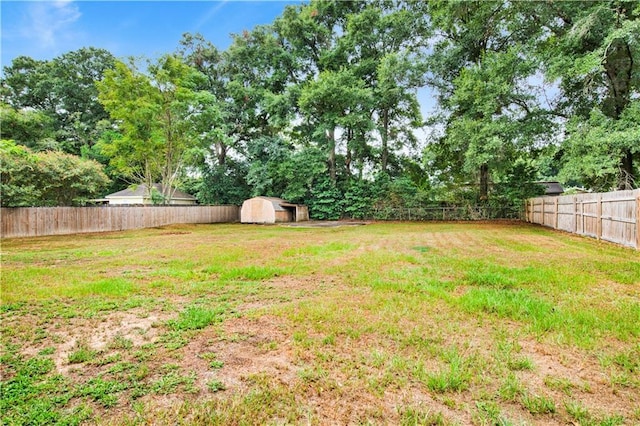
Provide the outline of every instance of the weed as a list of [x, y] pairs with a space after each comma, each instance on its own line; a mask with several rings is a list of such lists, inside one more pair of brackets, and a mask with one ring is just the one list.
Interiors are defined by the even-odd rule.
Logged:
[[40, 356], [45, 356], [54, 354], [56, 350], [54, 347], [51, 347], [43, 349], [37, 354]]
[[175, 393], [181, 385], [187, 392], [192, 392], [196, 376], [194, 372], [188, 375], [181, 375], [176, 371], [170, 371], [154, 382], [151, 386], [152, 391], [159, 394], [166, 394]]
[[426, 382], [427, 387], [431, 390], [438, 393], [442, 393], [450, 391], [458, 392], [467, 389], [468, 387], [471, 376], [465, 361], [459, 356], [456, 354], [449, 358], [449, 366], [437, 373], [428, 375]]
[[106, 408], [111, 407], [117, 404], [119, 395], [120, 393], [128, 388], [128, 383], [117, 381], [104, 380], [98, 377], [89, 380], [89, 381], [78, 389], [77, 394], [81, 396], [88, 396]]
[[588, 410], [581, 402], [577, 401], [565, 401], [564, 405], [567, 412], [571, 417], [573, 419], [580, 424], [585, 425], [592, 420], [592, 416]]
[[632, 349], [618, 353], [610, 357], [606, 357], [602, 362], [604, 366], [608, 366], [612, 364], [624, 371], [630, 373], [634, 373], [640, 370], [640, 344], [638, 346]]
[[431, 249], [430, 247], [426, 246], [416, 246], [412, 248], [412, 249], [421, 253], [426, 253], [430, 251]]
[[239, 280], [254, 281], [261, 281], [279, 276], [288, 274], [290, 272], [286, 269], [282, 268], [267, 267], [252, 265], [252, 266], [232, 268], [221, 274], [220, 280], [225, 281]]
[[404, 426], [444, 426], [449, 424], [441, 412], [434, 412], [430, 409], [407, 407], [405, 407], [400, 410], [400, 424]]
[[224, 362], [219, 360], [211, 360], [209, 364], [209, 368], [214, 369], [220, 369], [224, 366]]
[[508, 369], [513, 371], [532, 370], [534, 369], [534, 363], [530, 358], [526, 357], [514, 357], [507, 360], [507, 365]]
[[532, 415], [556, 413], [556, 407], [555, 403], [552, 399], [545, 396], [532, 395], [525, 393], [521, 398], [521, 403]]
[[127, 350], [132, 348], [133, 344], [132, 340], [126, 338], [120, 335], [118, 335], [113, 338], [113, 340], [109, 343], [108, 348], [111, 349], [120, 349]]
[[513, 424], [510, 421], [502, 416], [500, 408], [497, 403], [490, 401], [477, 401], [476, 406], [477, 410], [474, 416], [475, 422], [481, 425], [506, 426]]
[[315, 367], [317, 368], [304, 368], [298, 371], [298, 376], [303, 382], [310, 383], [318, 382], [323, 379], [327, 377], [328, 375], [327, 371], [321, 368]]
[[91, 349], [84, 343], [77, 343], [75, 350], [68, 355], [68, 363], [73, 364], [82, 363], [94, 360], [98, 353], [97, 351]]
[[107, 356], [103, 358], [96, 359], [92, 361], [91, 360], [91, 364], [98, 366], [101, 366], [111, 364], [119, 361], [122, 359], [122, 355], [119, 353], [115, 353]]
[[224, 366], [224, 362], [217, 359], [217, 355], [215, 353], [211, 352], [207, 352], [200, 355], [201, 358], [205, 360], [209, 361], [209, 368], [214, 369], [219, 369], [223, 367]]
[[577, 401], [566, 401], [564, 404], [566, 410], [570, 417], [582, 426], [616, 426], [625, 424], [625, 420], [623, 416], [614, 414], [612, 415], [606, 415], [600, 418], [594, 415], [581, 403]]
[[544, 384], [551, 389], [559, 390], [568, 395], [572, 395], [572, 390], [576, 387], [571, 381], [565, 378], [552, 377], [548, 375], [544, 377]]
[[183, 347], [187, 345], [189, 341], [188, 339], [182, 331], [170, 331], [160, 336], [158, 340], [159, 343], [162, 343], [165, 348], [171, 350], [176, 350]]
[[525, 390], [524, 386], [520, 382], [517, 377], [514, 373], [509, 373], [498, 390], [498, 394], [500, 398], [504, 401], [509, 402], [513, 402], [515, 401], [524, 394]]
[[224, 383], [217, 379], [212, 379], [207, 383], [207, 387], [210, 391], [215, 393], [216, 392], [221, 391], [226, 389]]
[[172, 331], [196, 330], [204, 328], [214, 323], [221, 322], [226, 309], [225, 308], [209, 309], [195, 305], [186, 308], [185, 310], [181, 312], [176, 320], [170, 320], [167, 324]]

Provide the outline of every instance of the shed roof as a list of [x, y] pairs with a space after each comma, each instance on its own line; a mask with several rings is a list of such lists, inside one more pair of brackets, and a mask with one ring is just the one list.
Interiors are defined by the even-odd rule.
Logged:
[[257, 196], [259, 197], [254, 197], [256, 198], [265, 200], [271, 203], [276, 211], [283, 211], [287, 210], [283, 207], [286, 206], [292, 206], [292, 204], [284, 200], [279, 198], [273, 197]]
[[[149, 195], [148, 193], [146, 184], [140, 184], [108, 195], [104, 198], [139, 197], [144, 197]], [[182, 191], [175, 189], [172, 196], [172, 199], [177, 199], [196, 200], [195, 197]], [[164, 186], [161, 184], [157, 183], [152, 186], [162, 194]]]

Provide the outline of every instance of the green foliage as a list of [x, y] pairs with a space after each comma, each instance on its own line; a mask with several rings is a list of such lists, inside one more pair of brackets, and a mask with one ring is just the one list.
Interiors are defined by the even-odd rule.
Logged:
[[449, 366], [436, 373], [428, 375], [426, 384], [429, 389], [438, 393], [442, 393], [451, 391], [458, 392], [462, 391], [468, 388], [471, 377], [471, 372], [469, 368], [468, 361], [458, 354], [456, 350], [453, 349], [444, 354]]
[[220, 121], [215, 98], [209, 92], [197, 90], [198, 83], [205, 78], [201, 73], [186, 65], [178, 58], [167, 55], [154, 62], [147, 63], [147, 75], [139, 70], [134, 63], [126, 64], [117, 61], [114, 70], [107, 71], [103, 80], [97, 83], [100, 101], [113, 120], [117, 121], [120, 133], [100, 140], [100, 151], [110, 158], [110, 164], [122, 174], [137, 183], [145, 183], [149, 189], [158, 181], [163, 185], [163, 200], [170, 199], [170, 192], [184, 168], [200, 158], [207, 142], [206, 138], [198, 137], [207, 122], [209, 131], [215, 133], [215, 122]]
[[15, 375], [4, 377], [0, 385], [0, 418], [4, 424], [49, 424], [60, 423], [74, 425], [78, 425], [89, 418], [91, 413], [81, 407], [69, 410], [65, 406], [70, 399], [68, 381], [60, 375], [52, 374], [56, 366], [51, 359], [42, 357], [26, 358], [9, 350], [3, 350], [2, 366], [10, 366]]
[[[398, 2], [394, 1], [352, 2], [313, 0], [307, 3], [287, 6], [275, 22], [233, 35], [231, 45], [222, 52], [200, 34], [184, 34], [177, 52], [141, 64], [120, 62], [103, 49], [83, 48], [44, 62], [21, 56], [5, 69], [0, 82], [2, 137], [37, 151], [61, 150], [104, 163], [114, 192], [132, 183], [162, 183], [167, 192], [177, 186], [195, 193], [202, 203], [239, 204], [251, 195], [270, 195], [308, 204], [314, 218], [433, 218], [427, 209], [413, 215], [397, 213], [432, 206], [458, 205], [467, 210], [455, 218], [516, 217], [524, 199], [540, 193], [534, 181], [559, 179], [570, 184], [596, 190], [637, 188], [640, 159], [638, 144], [640, 69], [640, 10], [634, 1], [570, 2]], [[55, 201], [36, 202], [41, 186], [28, 181], [4, 188], [13, 205], [81, 204], [84, 194], [61, 198], [59, 191], [45, 196]], [[435, 112], [424, 123], [417, 92], [426, 87], [436, 96]], [[426, 141], [418, 138], [417, 129], [430, 125]], [[31, 164], [16, 165], [13, 174], [26, 173]], [[167, 193], [154, 198], [159, 204], [169, 198]]]
[[92, 160], [86, 160], [76, 156], [56, 151], [34, 152], [25, 147], [17, 145], [12, 141], [2, 140], [0, 144], [0, 171], [1, 181], [0, 185], [2, 196], [1, 203], [3, 207], [40, 206], [66, 206], [82, 204], [89, 198], [99, 196], [109, 181], [100, 164]]
[[[70, 154], [79, 155], [83, 147], [91, 147], [98, 140], [100, 129], [97, 123], [109, 117], [97, 99], [97, 90], [94, 82], [100, 81], [106, 71], [114, 68], [115, 58], [111, 53], [103, 49], [87, 47], [62, 54], [49, 61], [37, 61], [24, 56], [16, 57], [10, 66], [4, 67], [2, 80], [0, 81], [2, 102], [9, 104], [29, 121], [37, 117], [39, 122], [42, 116], [46, 117], [46, 133], [38, 135], [39, 131], [26, 121], [21, 135], [5, 136], [4, 123], [3, 119], [3, 138], [10, 138], [35, 149], [41, 147], [61, 149]], [[19, 129], [13, 128], [10, 133], [15, 133]], [[23, 141], [22, 136], [26, 136], [27, 140]]]
[[[443, 173], [438, 179], [453, 181], [458, 184], [477, 182], [478, 201], [483, 202], [492, 198], [490, 182], [496, 183], [508, 178], [511, 166], [522, 156], [534, 158], [537, 153], [536, 148], [545, 144], [553, 127], [553, 123], [545, 112], [540, 98], [535, 95], [529, 81], [537, 70], [536, 61], [526, 44], [540, 34], [539, 28], [527, 20], [519, 4], [502, 2], [457, 3], [435, 2], [430, 7], [437, 31], [443, 35], [429, 61], [440, 102], [446, 113], [433, 119], [445, 126], [444, 131], [433, 138], [435, 143], [427, 147], [430, 164]], [[499, 205], [505, 200], [495, 200]]]
[[543, 15], [548, 37], [542, 38], [537, 46], [548, 80], [559, 79], [561, 94], [557, 108], [570, 119], [569, 136], [560, 151], [564, 164], [562, 176], [596, 190], [621, 189], [630, 189], [637, 186], [637, 166], [633, 164], [639, 160], [637, 129], [637, 98], [640, 91], [640, 52], [639, 46], [640, 23], [638, 19], [640, 11], [636, 2], [628, 1], [607, 1], [589, 3], [585, 6], [567, 3], [558, 8], [540, 4], [531, 12], [538, 16]]
[[344, 215], [351, 218], [360, 219], [370, 218], [372, 215], [372, 207], [374, 203], [374, 195], [373, 195], [370, 182], [362, 180], [351, 180], [344, 195]]
[[610, 118], [598, 109], [593, 109], [587, 121], [577, 116], [570, 122], [567, 131], [568, 137], [561, 148], [563, 162], [560, 175], [564, 181], [577, 182], [599, 191], [608, 191], [617, 188], [623, 180], [623, 187], [630, 188], [634, 186], [634, 176], [637, 176], [637, 167], [632, 168], [631, 173], [621, 176], [620, 161], [627, 153], [634, 157], [640, 155], [640, 101], [633, 100], [617, 120]]
[[202, 177], [198, 179], [192, 179], [185, 182], [184, 187], [187, 193], [194, 194], [201, 204], [223, 205], [227, 204], [238, 205], [251, 196], [251, 189], [247, 183], [248, 164], [230, 159], [227, 159], [224, 165], [210, 165], [205, 163], [202, 167]]
[[343, 204], [342, 195], [339, 190], [330, 179], [324, 179], [317, 184], [311, 191], [311, 198], [308, 203], [309, 204], [310, 214], [313, 219], [324, 220], [336, 220], [341, 217]]
[[54, 138], [53, 120], [42, 111], [17, 109], [8, 105], [0, 104], [0, 121], [1, 125], [0, 132], [0, 138], [6, 140], [14, 140], [17, 144], [26, 146], [36, 151], [39, 151], [56, 148], [58, 145]]
[[211, 379], [207, 384], [207, 388], [213, 393], [227, 389], [224, 383], [218, 379]]

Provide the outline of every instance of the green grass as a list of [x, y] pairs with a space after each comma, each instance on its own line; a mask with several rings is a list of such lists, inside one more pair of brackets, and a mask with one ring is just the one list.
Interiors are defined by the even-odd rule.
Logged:
[[521, 403], [531, 414], [535, 415], [548, 414], [552, 414], [556, 412], [556, 405], [554, 401], [550, 398], [546, 396], [540, 395], [536, 395], [524, 394], [521, 398]]
[[179, 315], [177, 319], [168, 321], [167, 326], [174, 331], [197, 330], [207, 327], [212, 324], [220, 322], [223, 320], [223, 315], [225, 312], [225, 307], [220, 307], [213, 309], [200, 306], [190, 306], [178, 314]]
[[368, 226], [318, 229], [229, 225], [187, 225], [118, 233], [3, 240], [0, 317], [0, 422], [4, 424], [214, 424], [401, 424], [406, 425], [562, 423], [589, 425], [635, 424], [640, 419], [640, 252], [523, 224], [388, 223]]

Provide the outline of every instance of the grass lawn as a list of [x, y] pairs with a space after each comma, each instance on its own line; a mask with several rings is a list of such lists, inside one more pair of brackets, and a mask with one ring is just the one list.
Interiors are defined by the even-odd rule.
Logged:
[[239, 225], [185, 225], [128, 232], [2, 240], [0, 412], [2, 424], [270, 424], [539, 425], [558, 424], [603, 425], [640, 424], [640, 252], [520, 223], [382, 223], [355, 227], [315, 228]]

